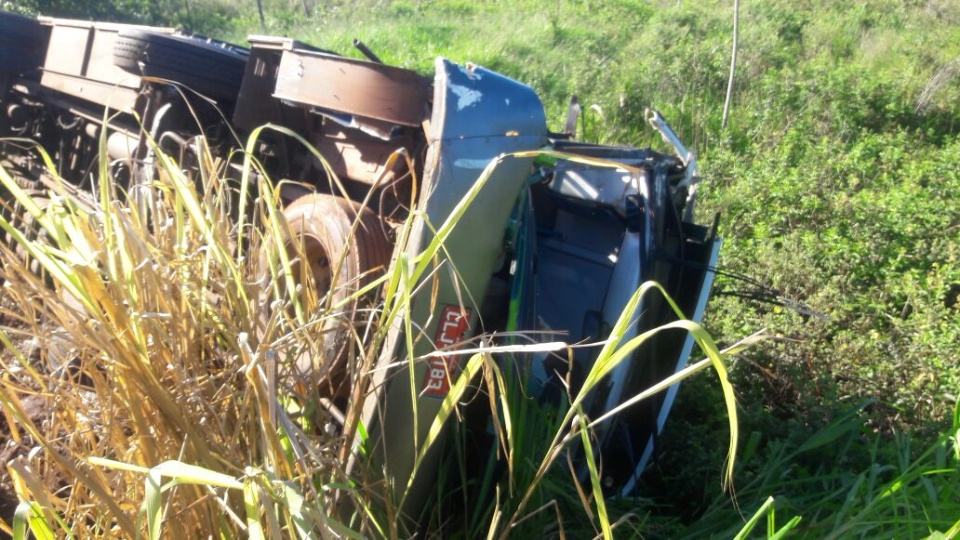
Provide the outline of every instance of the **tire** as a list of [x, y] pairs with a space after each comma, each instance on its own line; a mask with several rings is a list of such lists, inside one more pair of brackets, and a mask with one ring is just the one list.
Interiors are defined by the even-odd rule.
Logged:
[[0, 72], [8, 74], [17, 74], [38, 68], [43, 64], [48, 43], [49, 29], [43, 26], [39, 22], [32, 18], [8, 12], [0, 12]]
[[115, 66], [136, 75], [169, 79], [210, 97], [235, 101], [238, 95], [244, 72], [248, 53], [247, 49], [198, 37], [164, 34], [135, 29], [126, 29], [119, 32], [113, 51]]
[[[285, 238], [284, 247], [291, 261], [294, 280], [311, 279], [315, 283], [318, 296], [331, 295], [329, 305], [335, 305], [347, 299], [374, 279], [388, 265], [391, 254], [391, 244], [387, 237], [382, 220], [373, 212], [365, 208], [358, 210], [355, 204], [345, 199], [323, 194], [311, 194], [298, 198], [283, 211], [291, 237]], [[278, 356], [293, 360], [280, 373], [279, 381], [289, 389], [307, 398], [318, 395], [336, 402], [346, 398], [351, 387], [348, 363], [355, 340], [353, 326], [367, 316], [359, 311], [372, 299], [368, 297], [354, 300], [338, 309], [339, 315], [326, 319], [317, 330], [323, 335], [321, 349], [312, 354], [300, 352]], [[271, 305], [275, 295], [266, 251], [260, 256], [263, 290], [261, 303], [266, 320], [275, 317]], [[350, 233], [356, 221], [360, 221], [351, 238]], [[305, 259], [309, 266], [306, 270], [301, 266]], [[289, 320], [293, 320], [293, 313], [288, 313]]]

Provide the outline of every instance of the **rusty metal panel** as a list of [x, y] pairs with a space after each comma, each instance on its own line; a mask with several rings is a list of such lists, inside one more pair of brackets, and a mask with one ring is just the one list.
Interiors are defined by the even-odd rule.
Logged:
[[74, 76], [48, 71], [42, 73], [41, 85], [47, 88], [103, 106], [123, 112], [133, 112], [137, 94], [136, 90]]
[[[385, 167], [390, 154], [399, 148], [405, 148], [411, 156], [416, 154], [421, 144], [411, 132], [387, 141], [369, 136], [355, 130], [328, 125], [319, 133], [311, 133], [311, 141], [339, 177], [353, 180], [366, 184], [372, 184], [387, 171]], [[398, 163], [392, 170], [399, 175], [407, 171], [404, 163]]]
[[274, 96], [281, 99], [297, 103], [408, 126], [419, 126], [427, 117], [430, 85], [427, 79], [410, 70], [317, 52], [297, 49], [284, 51], [281, 59]]
[[273, 47], [264, 47], [253, 41], [248, 58], [234, 113], [234, 125], [241, 129], [251, 129], [264, 124], [282, 122], [281, 115], [281, 103], [271, 96], [275, 87], [281, 52]]
[[[44, 17], [39, 17], [39, 23], [50, 27], [50, 38], [43, 71], [77, 77], [83, 77], [91, 81], [137, 89], [140, 85], [140, 79], [115, 66], [113, 60], [113, 48], [119, 30], [137, 28], [159, 33], [173, 33], [175, 29], [164, 27], [153, 27], [113, 23], [106, 23]], [[59, 84], [64, 84], [60, 78], [54, 78]], [[76, 95], [87, 100], [85, 95]], [[66, 85], [72, 89], [76, 85]]]
[[88, 28], [74, 26], [57, 25], [52, 28], [44, 68], [45, 70], [60, 73], [67, 75], [82, 76], [86, 62], [90, 33]]
[[276, 86], [282, 51], [295, 49], [310, 50], [328, 53], [291, 38], [253, 35], [248, 37], [250, 50], [234, 114], [234, 125], [241, 129], [250, 129], [269, 123], [278, 123], [306, 135], [306, 127], [302, 109], [296, 109], [286, 106], [272, 96]]
[[307, 44], [291, 38], [278, 36], [254, 35], [250, 35], [247, 39], [250, 44], [250, 49], [266, 49], [278, 51], [298, 49], [319, 51], [319, 50]]

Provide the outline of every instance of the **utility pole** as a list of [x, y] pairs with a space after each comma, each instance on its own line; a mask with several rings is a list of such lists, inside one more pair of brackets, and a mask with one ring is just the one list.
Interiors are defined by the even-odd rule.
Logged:
[[262, 4], [262, 0], [257, 0], [257, 4], [259, 15], [261, 25], [262, 33], [265, 34], [267, 33], [265, 20], [263, 8]]
[[739, 0], [734, 0], [733, 44], [732, 48], [731, 63], [722, 121], [722, 129], [726, 129], [728, 119], [734, 81], [737, 54], [738, 38]]

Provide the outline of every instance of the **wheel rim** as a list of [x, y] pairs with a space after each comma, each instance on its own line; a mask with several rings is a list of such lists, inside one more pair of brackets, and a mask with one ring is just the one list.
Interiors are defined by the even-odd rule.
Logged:
[[[304, 269], [308, 272], [304, 275], [313, 278], [318, 296], [321, 298], [331, 291], [333, 274], [329, 255], [323, 245], [315, 238], [308, 236], [304, 236], [300, 239], [303, 259], [296, 263], [295, 275], [305, 276], [301, 273]], [[306, 263], [306, 269], [302, 263]]]

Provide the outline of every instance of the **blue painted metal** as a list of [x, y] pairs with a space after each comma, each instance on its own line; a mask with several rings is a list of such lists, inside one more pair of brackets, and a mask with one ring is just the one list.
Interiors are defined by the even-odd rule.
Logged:
[[[469, 326], [458, 338], [466, 339], [476, 332], [481, 305], [488, 282], [502, 257], [503, 241], [511, 210], [532, 169], [532, 158], [501, 157], [508, 153], [539, 149], [548, 142], [543, 106], [531, 88], [481, 67], [458, 65], [440, 57], [436, 63], [434, 107], [428, 136], [429, 147], [420, 205], [425, 217], [417, 221], [406, 254], [412, 257], [421, 252], [433, 238], [430, 226], [440, 227], [489, 166], [492, 172], [447, 238], [441, 261], [446, 267], [427, 278], [438, 280], [425, 286], [426, 292], [413, 298], [409, 317], [423, 328], [413, 339], [413, 351], [406, 350], [406, 337], [400, 328], [391, 333], [381, 355], [381, 363], [389, 364], [405, 358], [411, 362], [392, 371], [377, 408], [368, 412], [366, 421], [375, 468], [383, 468], [393, 484], [394, 495], [408, 516], [419, 516], [427, 490], [434, 482], [438, 459], [427, 458], [411, 480], [415, 462], [429, 429], [440, 408], [443, 395], [430, 394], [428, 386], [430, 365], [412, 360], [434, 350], [436, 337], [442, 335], [446, 307], [463, 307], [469, 315]], [[416, 388], [411, 396], [410, 369]], [[457, 270], [456, 284], [451, 271], [451, 267]], [[435, 286], [435, 302], [429, 292]]]

